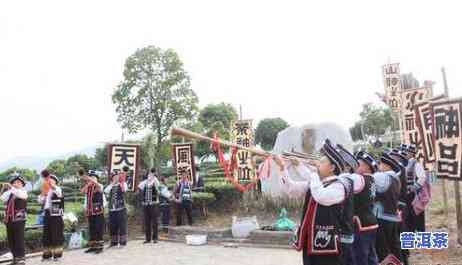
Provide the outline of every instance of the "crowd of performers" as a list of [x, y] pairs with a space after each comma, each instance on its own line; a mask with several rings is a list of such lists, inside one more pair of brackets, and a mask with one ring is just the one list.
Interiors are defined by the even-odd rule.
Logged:
[[[106, 220], [108, 220], [110, 235], [110, 241], [109, 248], [122, 248], [127, 245], [127, 213], [125, 193], [129, 190], [126, 182], [129, 172], [129, 167], [124, 167], [122, 171], [111, 174], [110, 183], [105, 187], [99, 181], [99, 175], [94, 171], [86, 172], [80, 169], [78, 173], [83, 182], [83, 187], [81, 191], [85, 196], [84, 204], [85, 212], [88, 222], [89, 241], [88, 249], [84, 252], [98, 254], [104, 251], [104, 239]], [[203, 179], [197, 173], [194, 181], [190, 181], [186, 176], [182, 176], [177, 182], [173, 193], [169, 191], [164, 177], [158, 177], [155, 169], [151, 169], [143, 181], [139, 183], [137, 190], [143, 208], [145, 237], [144, 244], [158, 242], [158, 219], [161, 214], [161, 226], [166, 232], [170, 223], [170, 204], [175, 202], [177, 214], [176, 225], [183, 225], [183, 214], [186, 213], [188, 224], [193, 225], [192, 210], [192, 191], [203, 191]], [[42, 191], [37, 200], [42, 206], [44, 216], [42, 241], [44, 249], [42, 256], [42, 261], [59, 261], [63, 255], [64, 233], [64, 195], [58, 178], [47, 170], [43, 170], [41, 174], [43, 182]], [[28, 193], [25, 187], [26, 183], [24, 178], [18, 174], [14, 174], [9, 180], [0, 198], [6, 205], [4, 222], [7, 228], [8, 245], [13, 256], [12, 264], [25, 264], [25, 249], [24, 234], [27, 217], [27, 205]], [[105, 212], [108, 212], [108, 218], [105, 218]], [[196, 172], [200, 172], [197, 166]]]
[[[385, 152], [376, 160], [372, 155], [362, 151], [352, 154], [340, 145], [334, 145], [327, 139], [321, 149], [323, 156], [317, 163], [307, 163], [295, 159], [285, 160], [278, 156], [272, 157], [279, 167], [281, 184], [285, 191], [293, 195], [305, 195], [305, 202], [295, 247], [303, 253], [303, 264], [308, 265], [376, 265], [383, 261], [408, 264], [409, 252], [400, 249], [400, 232], [425, 231], [425, 207], [419, 200], [421, 193], [430, 190], [429, 179], [422, 165], [415, 159], [417, 149], [412, 145], [403, 145], [398, 149], [392, 149]], [[109, 184], [105, 187], [99, 181], [99, 176], [96, 172], [80, 170], [79, 174], [84, 183], [81, 192], [86, 195], [84, 205], [88, 223], [89, 237], [89, 248], [84, 252], [97, 254], [103, 252], [106, 220], [108, 220], [111, 239], [109, 248], [127, 246], [127, 212], [125, 196], [128, 189], [126, 181], [130, 170], [126, 167], [121, 171], [111, 175]], [[193, 181], [182, 175], [171, 193], [168, 189], [165, 178], [157, 175], [153, 168], [137, 187], [144, 214], [145, 239], [144, 244], [158, 242], [158, 219], [161, 214], [161, 227], [166, 230], [170, 222], [170, 204], [175, 202], [177, 214], [176, 225], [182, 225], [184, 212], [187, 217], [188, 224], [192, 226], [192, 191], [203, 189], [203, 179], [197, 175]], [[63, 216], [64, 212], [64, 195], [57, 177], [45, 170], [42, 173], [43, 183], [42, 192], [37, 198], [44, 212], [43, 243], [43, 261], [58, 260], [63, 256], [64, 230]], [[6, 204], [4, 221], [6, 225], [9, 246], [13, 255], [13, 264], [25, 264], [25, 250], [24, 235], [28, 194], [25, 188], [25, 181], [22, 176], [14, 174], [6, 186], [7, 190], [0, 197]], [[302, 177], [303, 181], [295, 181], [290, 178], [289, 170], [291, 166], [291, 171]], [[109, 217], [105, 219], [105, 208]]]
[[[369, 153], [362, 151], [352, 154], [340, 145], [334, 145], [327, 139], [321, 149], [322, 157], [318, 163], [307, 164], [293, 159], [285, 160], [280, 157], [273, 157], [280, 170], [281, 184], [287, 193], [305, 195], [304, 209], [295, 245], [296, 249], [303, 252], [303, 265], [376, 265], [386, 260], [385, 264], [408, 264], [409, 252], [400, 249], [400, 232], [425, 231], [425, 214], [419, 198], [421, 193], [429, 191], [430, 181], [422, 166], [416, 159], [416, 147], [412, 145], [401, 145], [399, 149], [386, 150], [377, 160]], [[293, 181], [289, 175], [288, 167], [292, 167], [292, 171], [305, 181]]]

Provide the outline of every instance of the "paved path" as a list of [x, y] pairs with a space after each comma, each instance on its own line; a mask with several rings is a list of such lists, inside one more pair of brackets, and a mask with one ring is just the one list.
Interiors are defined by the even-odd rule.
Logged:
[[[217, 265], [295, 265], [302, 264], [301, 253], [296, 252], [295, 250], [254, 248], [243, 247], [239, 248], [226, 248], [222, 246], [213, 245], [201, 246], [190, 246], [180, 243], [161, 242], [157, 244], [142, 245], [142, 241], [130, 241], [127, 247], [122, 249], [106, 250], [101, 254], [97, 255], [91, 254], [84, 254], [82, 250], [69, 251], [64, 253], [64, 257], [59, 263], [49, 262], [49, 264], [72, 265], [87, 265], [91, 264], [98, 265], [114, 265], [118, 264], [129, 265]], [[40, 258], [33, 258], [27, 261], [27, 264], [44, 265], [48, 263], [42, 263]]]

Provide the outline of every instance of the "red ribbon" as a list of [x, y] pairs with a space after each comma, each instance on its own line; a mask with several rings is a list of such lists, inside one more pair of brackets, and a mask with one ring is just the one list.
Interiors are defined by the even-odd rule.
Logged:
[[211, 148], [217, 155], [219, 164], [223, 168], [226, 180], [230, 181], [240, 192], [244, 192], [254, 187], [256, 183], [250, 183], [244, 186], [234, 179], [233, 173], [238, 167], [237, 155], [238, 149], [236, 146], [232, 146], [231, 160], [225, 160], [224, 153], [218, 140], [219, 140], [216, 133], [212, 142]]

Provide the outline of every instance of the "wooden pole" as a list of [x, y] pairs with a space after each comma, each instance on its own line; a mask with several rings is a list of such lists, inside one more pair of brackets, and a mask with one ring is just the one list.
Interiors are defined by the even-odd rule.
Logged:
[[[456, 208], [457, 230], [457, 240], [459, 244], [462, 244], [462, 207], [460, 190], [459, 181], [453, 181], [454, 186], [455, 204]], [[446, 76], [445, 68], [443, 66], [441, 70], [442, 71], [444, 86], [445, 95], [448, 99], [449, 97], [448, 86]], [[445, 201], [446, 206], [446, 211], [448, 210], [447, 205], [447, 194], [445, 195], [444, 193], [446, 188], [445, 186], [445, 182], [443, 182], [443, 196], [446, 196]], [[448, 216], [447, 214], [446, 212], [446, 216]]]

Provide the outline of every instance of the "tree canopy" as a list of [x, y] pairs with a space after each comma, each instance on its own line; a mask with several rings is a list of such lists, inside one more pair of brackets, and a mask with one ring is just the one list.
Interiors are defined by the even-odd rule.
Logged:
[[[360, 114], [360, 120], [355, 123], [350, 129], [350, 133], [354, 141], [362, 139], [367, 140], [371, 136], [378, 137], [384, 134], [388, 128], [391, 128], [393, 123], [393, 119], [391, 111], [388, 107], [383, 107], [375, 105], [371, 103], [363, 104], [363, 108]], [[364, 135], [361, 134], [364, 133]]]
[[189, 76], [183, 67], [183, 63], [176, 52], [171, 49], [163, 50], [154, 46], [149, 46], [138, 50], [126, 59], [125, 66], [123, 74], [124, 78], [117, 87], [112, 97], [118, 115], [117, 119], [121, 126], [126, 129], [131, 133], [136, 133], [144, 129], [149, 129], [155, 134], [155, 143], [156, 161], [160, 159], [162, 151], [162, 144], [166, 139], [169, 133], [170, 128], [175, 124], [192, 119], [197, 115], [198, 105], [198, 98], [192, 89], [190, 89], [190, 80]]
[[290, 126], [286, 121], [281, 118], [267, 118], [261, 120], [258, 125], [256, 129], [255, 136], [255, 143], [261, 145], [262, 149], [268, 150], [272, 150], [277, 137], [278, 133], [288, 127]]

